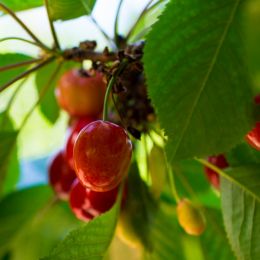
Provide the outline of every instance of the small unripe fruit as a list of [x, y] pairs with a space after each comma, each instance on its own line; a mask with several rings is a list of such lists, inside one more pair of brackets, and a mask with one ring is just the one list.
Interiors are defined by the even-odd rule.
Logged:
[[178, 203], [177, 208], [177, 215], [180, 226], [185, 230], [185, 232], [191, 235], [197, 236], [201, 234], [202, 234], [205, 229], [206, 223], [204, 216], [201, 211], [197, 208], [187, 199], [183, 199]]
[[75, 170], [78, 177], [83, 186], [92, 190], [101, 192], [108, 191], [119, 185], [119, 184], [127, 174], [131, 159], [132, 149], [132, 144], [125, 130], [119, 126], [109, 122], [99, 120], [91, 123], [84, 127], [79, 134], [74, 146], [74, 150], [73, 154]]
[[99, 72], [95, 72], [95, 75], [91, 76], [77, 69], [73, 69], [66, 72], [60, 79], [56, 88], [55, 92], [58, 104], [72, 116], [80, 116], [78, 117], [87, 116], [96, 116], [102, 111], [104, 98], [106, 89], [106, 85], [103, 79], [103, 75]]
[[55, 192], [60, 199], [64, 200], [68, 200], [70, 190], [73, 182], [76, 178], [76, 174], [75, 173], [70, 167], [64, 157], [64, 155], [62, 151], [59, 152], [59, 153], [55, 155], [51, 162], [50, 162], [48, 171], [49, 175], [49, 182]]

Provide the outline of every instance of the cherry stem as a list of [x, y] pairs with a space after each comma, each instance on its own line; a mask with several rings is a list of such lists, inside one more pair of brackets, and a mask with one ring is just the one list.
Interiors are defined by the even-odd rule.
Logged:
[[43, 98], [51, 85], [51, 84], [55, 79], [61, 68], [63, 64], [63, 62], [59, 62], [59, 63], [56, 68], [51, 75], [48, 81], [44, 87], [41, 90], [39, 94], [39, 97], [37, 101], [33, 106], [29, 112], [28, 112], [23, 121], [21, 124], [19, 131], [20, 132], [23, 128], [27, 122], [31, 115], [35, 109], [40, 103]]
[[37, 63], [43, 60], [43, 58], [37, 58], [39, 59], [35, 59], [21, 62], [13, 64], [5, 65], [7, 66], [0, 67], [0, 72], [7, 71], [5, 70], [15, 69], [15, 68], [24, 66], [29, 65], [35, 63]]
[[6, 6], [4, 4], [0, 3], [0, 9], [7, 13], [25, 30], [31, 37], [36, 42], [44, 49], [48, 51], [50, 51], [50, 49], [36, 37], [34, 33], [19, 19], [13, 11]]
[[51, 19], [49, 7], [49, 2], [48, 0], [44, 0], [45, 6], [47, 13], [49, 23], [50, 27], [54, 42], [55, 46], [55, 49], [61, 50], [59, 42], [56, 31], [54, 25], [53, 20]]
[[55, 59], [56, 58], [52, 56], [52, 57], [46, 59], [42, 62], [28, 70], [20, 74], [16, 77], [11, 80], [2, 86], [0, 88], [0, 93], [10, 86], [11, 85], [17, 81], [23, 78], [42, 67], [49, 63]]
[[177, 203], [180, 201], [180, 198], [177, 191], [174, 175], [171, 168], [169, 164], [167, 162], [167, 170], [169, 181], [170, 188], [173, 195]]
[[114, 74], [111, 78], [108, 84], [106, 91], [104, 100], [103, 115], [103, 120], [106, 121], [108, 116], [108, 102], [109, 96], [113, 86], [114, 86], [116, 80], [119, 74], [124, 70], [128, 63], [128, 62], [125, 58], [120, 64], [118, 68]]

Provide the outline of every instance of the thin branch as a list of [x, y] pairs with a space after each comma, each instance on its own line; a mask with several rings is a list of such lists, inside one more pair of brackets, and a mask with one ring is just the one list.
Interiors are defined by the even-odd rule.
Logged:
[[36, 46], [41, 48], [42, 46], [38, 43], [22, 38], [18, 37], [8, 37], [0, 39], [0, 42], [2, 42], [10, 40], [16, 40], [25, 42]]
[[11, 80], [2, 86], [0, 88], [0, 93], [10, 86], [11, 85], [17, 81], [23, 78], [42, 67], [49, 63], [55, 59], [56, 58], [52, 56], [52, 57], [49, 58], [45, 60], [37, 65], [26, 71], [20, 74], [16, 77]]
[[119, 17], [121, 8], [123, 1], [124, 0], [120, 0], [120, 2], [119, 2], [116, 14], [114, 26], [114, 40], [117, 41], [118, 33], [118, 29]]
[[37, 101], [33, 106], [29, 112], [28, 112], [20, 126], [19, 131], [20, 132], [23, 128], [27, 122], [31, 115], [35, 109], [39, 104], [45, 95], [51, 85], [51, 84], [55, 79], [61, 68], [63, 64], [63, 62], [60, 62], [57, 66], [53, 73], [51, 75], [46, 85], [41, 89], [38, 100]]
[[56, 49], [61, 50], [57, 35], [55, 29], [54, 24], [50, 16], [49, 4], [48, 0], [44, 0], [45, 6], [47, 13], [49, 23], [50, 27], [54, 42], [55, 46]]
[[31, 36], [31, 38], [35, 40], [35, 42], [37, 42], [42, 48], [46, 50], [50, 50], [45, 44], [40, 41], [38, 37], [36, 37], [34, 33], [24, 24], [22, 20], [19, 19], [13, 11], [6, 6], [4, 4], [0, 3], [0, 9], [1, 9], [15, 19], [18, 24]]
[[43, 60], [43, 58], [37, 58], [39, 59], [34, 59], [30, 60], [17, 63], [13, 64], [11, 64], [4, 66], [0, 67], [0, 72], [2, 72], [8, 70], [13, 69], [24, 66], [29, 65], [35, 63], [37, 63]]
[[89, 14], [89, 16], [91, 20], [99, 30], [106, 39], [111, 45], [112, 49], [115, 49], [116, 47], [115, 43], [114, 42], [109, 36], [98, 23], [94, 17], [92, 16], [91, 11], [91, 10], [88, 5], [86, 1], [82, 0], [81, 1], [81, 2], [87, 14]]
[[95, 62], [97, 61], [106, 62], [110, 61], [114, 61], [118, 58], [117, 57], [116, 53], [112, 52], [108, 53], [103, 53], [95, 52], [92, 50], [86, 50], [79, 48], [75, 47], [77, 48], [68, 49], [63, 52], [63, 58], [66, 60], [72, 60], [77, 62], [81, 62], [85, 60], [91, 60]]

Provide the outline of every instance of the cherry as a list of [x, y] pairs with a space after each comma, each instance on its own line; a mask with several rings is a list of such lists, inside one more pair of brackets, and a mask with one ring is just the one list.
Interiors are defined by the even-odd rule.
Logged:
[[118, 186], [110, 191], [104, 192], [96, 192], [84, 187], [78, 180], [75, 180], [72, 187], [69, 200], [71, 209], [77, 218], [84, 221], [88, 221], [101, 214], [109, 210], [114, 204], [116, 200], [118, 192]]
[[[217, 189], [219, 189], [220, 183], [220, 181], [219, 174], [213, 170], [208, 167], [205, 167], [204, 169], [207, 177], [210, 183]], [[219, 154], [221, 155], [213, 156], [208, 157], [208, 161], [212, 164], [216, 165], [218, 168], [223, 169], [227, 168], [229, 166], [227, 161], [226, 160], [225, 156], [223, 154]]]
[[84, 118], [79, 118], [79, 119], [74, 121], [70, 129], [70, 133], [66, 143], [65, 150], [65, 156], [67, 161], [72, 169], [74, 169], [73, 151], [74, 145], [79, 133], [81, 130], [83, 128], [91, 122], [95, 120], [94, 119], [93, 117], [82, 117]]
[[49, 175], [49, 182], [55, 192], [59, 198], [63, 200], [67, 200], [68, 199], [71, 186], [76, 177], [75, 173], [70, 167], [66, 161], [64, 157], [63, 151], [59, 151], [53, 158], [49, 165], [48, 171]]
[[205, 229], [206, 223], [205, 218], [201, 211], [192, 204], [192, 202], [187, 199], [183, 199], [178, 203], [177, 208], [177, 215], [180, 226], [184, 229], [187, 234], [198, 236], [198, 235], [202, 234]]
[[89, 124], [81, 130], [75, 143], [73, 154], [75, 170], [79, 179], [84, 186], [93, 190], [102, 192], [110, 190], [117, 186], [127, 174], [128, 168], [131, 160], [132, 148], [131, 142], [125, 130], [121, 127], [110, 122], [98, 120]]
[[59, 81], [55, 92], [57, 100], [61, 108], [67, 111], [70, 115], [75, 116], [93, 116], [97, 115], [102, 111], [104, 98], [106, 89], [106, 85], [103, 79], [103, 75], [99, 72], [95, 72], [95, 75], [92, 76], [88, 75], [88, 72], [83, 73], [81, 70], [73, 69], [68, 71], [61, 77]]
[[[245, 137], [246, 140], [249, 145], [257, 150], [259, 150], [260, 152], [260, 122], [256, 122], [255, 126], [250, 132], [249, 131]], [[258, 95], [254, 97], [254, 100], [256, 105], [260, 105], [260, 95]]]

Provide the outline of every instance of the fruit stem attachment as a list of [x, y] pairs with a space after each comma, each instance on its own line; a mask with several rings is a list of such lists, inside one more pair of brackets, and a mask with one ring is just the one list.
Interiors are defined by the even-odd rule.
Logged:
[[170, 188], [173, 195], [176, 201], [177, 204], [180, 200], [180, 198], [178, 194], [175, 182], [174, 175], [171, 168], [169, 164], [167, 162], [167, 170], [169, 181]]
[[128, 60], [124, 59], [120, 64], [118, 68], [111, 78], [108, 84], [106, 91], [104, 100], [103, 115], [103, 121], [106, 121], [108, 114], [108, 99], [113, 86], [115, 83], [116, 79], [120, 73], [124, 70], [128, 63]]

